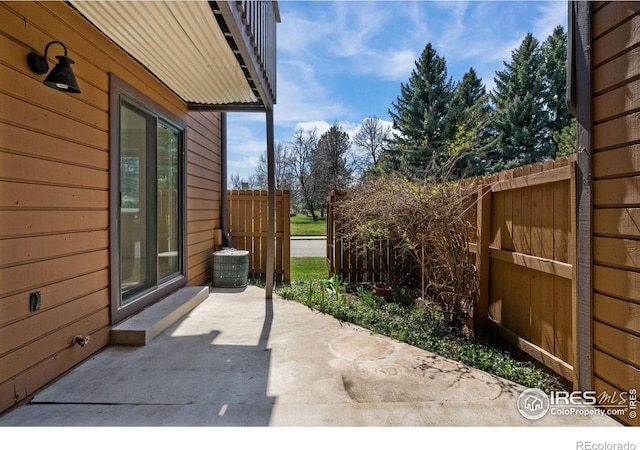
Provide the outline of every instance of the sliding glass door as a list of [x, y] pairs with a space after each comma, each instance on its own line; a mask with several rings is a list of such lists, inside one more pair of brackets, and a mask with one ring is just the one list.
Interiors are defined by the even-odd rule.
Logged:
[[173, 279], [183, 274], [182, 216], [182, 185], [181, 181], [182, 129], [168, 123], [152, 111], [123, 99], [120, 104], [119, 187], [120, 191], [119, 226], [120, 307], [125, 306]]

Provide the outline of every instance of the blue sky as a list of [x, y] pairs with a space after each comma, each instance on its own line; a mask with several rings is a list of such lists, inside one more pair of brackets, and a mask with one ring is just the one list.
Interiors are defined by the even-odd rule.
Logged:
[[[289, 142], [297, 129], [310, 130], [315, 128], [319, 136], [337, 121], [352, 136], [364, 118], [374, 116], [386, 121], [390, 120], [388, 111], [400, 92], [400, 83], [406, 83], [425, 45], [430, 42], [447, 61], [448, 74], [458, 82], [470, 67], [474, 68], [489, 90], [493, 89], [495, 72], [504, 68], [503, 61], [510, 61], [512, 52], [529, 31], [540, 41], [545, 40], [557, 25], [567, 26], [567, 1], [561, 1], [344, 1], [299, 1], [279, 0], [282, 21], [277, 29], [277, 102], [274, 111], [276, 141]], [[245, 179], [253, 174], [259, 157], [266, 150], [264, 114], [230, 113], [228, 123], [229, 175], [238, 174]]]

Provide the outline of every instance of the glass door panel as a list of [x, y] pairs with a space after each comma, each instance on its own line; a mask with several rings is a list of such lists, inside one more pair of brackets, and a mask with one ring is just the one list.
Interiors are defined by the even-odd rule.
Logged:
[[147, 194], [147, 149], [149, 144], [147, 131], [148, 117], [123, 103], [121, 110], [120, 187], [120, 260], [122, 303], [126, 303], [127, 297], [131, 297], [131, 293], [145, 288], [150, 284], [149, 267], [147, 256], [149, 244], [147, 230]]
[[161, 123], [158, 127], [157, 176], [157, 223], [158, 227], [157, 252], [157, 278], [161, 280], [180, 272], [180, 251], [179, 226], [181, 222], [179, 215], [180, 210], [179, 205], [179, 159], [180, 147], [179, 143], [180, 133], [168, 126]]

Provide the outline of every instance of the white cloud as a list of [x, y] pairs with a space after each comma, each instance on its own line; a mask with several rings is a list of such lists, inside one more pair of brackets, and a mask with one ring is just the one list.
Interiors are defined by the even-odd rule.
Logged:
[[274, 119], [279, 126], [292, 125], [301, 121], [311, 121], [327, 117], [340, 117], [347, 114], [347, 109], [338, 93], [332, 93], [327, 86], [320, 81], [315, 67], [301, 60], [288, 59], [279, 63], [278, 74], [278, 101], [274, 111]]
[[[230, 136], [228, 144], [228, 153], [231, 155], [251, 155], [263, 153], [266, 149], [266, 140], [257, 136], [243, 141], [238, 141]], [[233, 129], [231, 127], [228, 134], [233, 135]]]
[[301, 122], [297, 123], [294, 128], [296, 131], [301, 129], [304, 134], [315, 131], [318, 138], [325, 132], [330, 129], [331, 125], [327, 122], [323, 120], [317, 120], [315, 121]]
[[227, 152], [228, 174], [239, 174], [241, 178], [247, 179], [254, 174], [260, 155], [266, 151], [266, 134], [265, 115], [260, 113], [227, 113]]
[[361, 61], [357, 69], [357, 74], [375, 76], [382, 79], [392, 81], [405, 81], [415, 67], [415, 62], [418, 57], [416, 52], [411, 49], [402, 49], [398, 50], [393, 50], [377, 52], [373, 52], [368, 55], [360, 55]]
[[517, 26], [519, 16], [515, 8], [518, 2], [475, 2], [436, 2], [434, 7], [447, 16], [437, 16], [441, 19], [434, 26], [440, 31], [434, 43], [440, 54], [445, 57], [449, 68], [459, 66], [462, 72], [458, 74], [451, 74], [455, 78], [460, 77], [472, 66], [479, 72], [486, 72], [485, 67], [492, 67], [494, 73], [500, 62], [510, 60], [512, 50], [518, 46], [526, 33]]
[[[285, 54], [303, 57], [311, 52], [312, 45], [323, 42], [330, 30], [317, 16], [315, 21], [310, 18], [303, 17], [297, 10], [282, 12], [282, 20], [277, 29], [278, 37], [278, 50]], [[280, 9], [284, 9], [283, 5]]]
[[234, 116], [236, 115], [232, 113], [228, 115], [227, 139], [228, 153], [236, 155], [252, 155], [256, 153], [260, 153], [264, 151], [266, 147], [266, 142], [265, 138], [266, 130], [260, 124], [243, 122], [250, 116], [245, 114]]
[[[417, 20], [412, 27], [400, 30], [393, 30], [394, 21], [400, 17], [406, 22], [407, 7], [410, 11], [416, 11], [414, 4], [410, 3], [399, 6], [393, 2], [348, 2], [334, 1], [323, 4], [322, 10], [312, 17], [305, 17], [295, 11], [283, 15], [282, 25], [279, 29], [279, 38], [280, 61], [284, 62], [304, 60], [314, 64], [327, 73], [341, 73], [369, 75], [388, 80], [404, 80], [412, 69], [417, 55], [425, 41], [417, 36], [424, 34], [424, 29]], [[395, 33], [393, 41], [384, 40], [390, 30]]]
[[538, 11], [543, 15], [534, 22], [535, 28], [531, 31], [538, 40], [543, 41], [552, 34], [553, 30], [557, 25], [562, 25], [566, 32], [567, 26], [567, 18], [568, 10], [567, 3], [563, 1], [548, 1], [539, 6]]
[[335, 56], [344, 57], [358, 57], [363, 54], [367, 54], [371, 53], [371, 41], [374, 37], [378, 36], [389, 18], [387, 14], [381, 14], [378, 4], [374, 4], [354, 2], [336, 2], [334, 12], [336, 19], [332, 23], [332, 39], [328, 40], [328, 44]]
[[348, 122], [344, 121], [346, 122], [339, 122], [339, 124], [343, 132], [346, 132], [352, 142], [352, 140], [355, 135], [361, 127], [361, 123]]
[[439, 34], [435, 44], [444, 54], [447, 54], [449, 49], [454, 49], [459, 47], [461, 42], [461, 38], [467, 29], [467, 2], [438, 2], [435, 7], [443, 8], [448, 16], [446, 26], [442, 27], [442, 33]]
[[228, 161], [228, 173], [236, 173], [240, 174], [241, 178], [248, 179], [254, 173], [257, 166], [259, 159], [259, 155], [254, 157], [244, 157], [240, 159], [234, 159]]

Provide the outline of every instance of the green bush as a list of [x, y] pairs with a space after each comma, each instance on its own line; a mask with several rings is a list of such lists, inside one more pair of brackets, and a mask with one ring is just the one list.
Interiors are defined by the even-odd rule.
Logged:
[[386, 240], [394, 251], [394, 260], [383, 274], [386, 282], [404, 284], [414, 281], [424, 285], [425, 294], [438, 304], [444, 314], [444, 320], [452, 326], [463, 328], [478, 297], [478, 279], [475, 266], [468, 258], [468, 237], [473, 230], [474, 225], [468, 222], [465, 215], [473, 191], [456, 185], [435, 182], [429, 177], [422, 180], [408, 180], [398, 177], [370, 178], [351, 189], [335, 208], [341, 219], [341, 228], [344, 238], [363, 252], [374, 253], [383, 247], [377, 244], [382, 240]]

